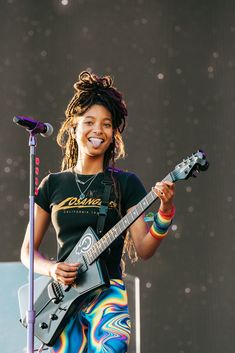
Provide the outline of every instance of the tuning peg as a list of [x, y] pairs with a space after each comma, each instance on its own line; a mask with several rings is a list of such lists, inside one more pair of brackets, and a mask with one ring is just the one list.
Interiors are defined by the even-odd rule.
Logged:
[[195, 169], [192, 174], [192, 175], [195, 179], [200, 172], [198, 169]]

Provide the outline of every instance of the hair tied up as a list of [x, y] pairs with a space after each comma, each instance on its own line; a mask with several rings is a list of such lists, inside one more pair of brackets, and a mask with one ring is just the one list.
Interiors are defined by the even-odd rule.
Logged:
[[110, 76], [98, 77], [98, 76], [87, 71], [83, 71], [79, 76], [79, 81], [74, 84], [74, 88], [76, 92], [80, 94], [83, 92], [88, 92], [101, 93], [112, 87], [113, 81], [111, 77]]

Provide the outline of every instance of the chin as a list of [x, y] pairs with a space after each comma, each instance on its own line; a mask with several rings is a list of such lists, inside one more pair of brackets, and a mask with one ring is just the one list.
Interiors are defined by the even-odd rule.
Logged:
[[105, 152], [106, 151], [100, 151], [97, 150], [93, 151], [88, 151], [87, 154], [88, 155], [91, 157], [95, 157], [104, 156]]

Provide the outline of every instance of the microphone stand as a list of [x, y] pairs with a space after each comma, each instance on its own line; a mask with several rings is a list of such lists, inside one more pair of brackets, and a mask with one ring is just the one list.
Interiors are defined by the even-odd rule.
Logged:
[[30, 134], [29, 140], [30, 154], [30, 168], [29, 191], [29, 227], [30, 231], [29, 244], [29, 281], [28, 304], [28, 311], [26, 312], [27, 326], [27, 353], [34, 353], [34, 327], [35, 321], [34, 298], [34, 206], [35, 184], [35, 162], [36, 146], [37, 142], [35, 129], [32, 130], [28, 130]]
[[[35, 186], [35, 163], [36, 147], [37, 143], [36, 134], [40, 133], [44, 137], [50, 136], [53, 131], [53, 127], [49, 124], [45, 124], [39, 121], [24, 117], [19, 116], [15, 116], [12, 121], [23, 127], [27, 127], [26, 131], [27, 130], [30, 134], [29, 138], [30, 156], [30, 163], [29, 186], [29, 251], [29, 270], [28, 303], [28, 309], [26, 312], [27, 334], [27, 353], [34, 353], [34, 336], [35, 316], [36, 318], [34, 307], [34, 208]], [[42, 344], [38, 351], [39, 353], [43, 351], [44, 344]]]
[[[35, 162], [37, 141], [36, 136], [37, 133], [41, 133], [40, 126], [38, 123], [33, 130], [27, 129], [30, 134], [29, 138], [30, 156], [30, 164], [29, 187], [29, 228], [30, 232], [29, 239], [29, 272], [28, 307], [28, 311], [26, 312], [27, 328], [27, 353], [34, 353], [34, 331], [35, 321], [34, 298], [34, 209], [35, 187]], [[39, 349], [43, 349], [43, 344]]]

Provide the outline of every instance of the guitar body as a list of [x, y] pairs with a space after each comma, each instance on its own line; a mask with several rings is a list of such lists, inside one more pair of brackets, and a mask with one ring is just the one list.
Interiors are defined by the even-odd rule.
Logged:
[[[35, 336], [41, 341], [47, 345], [52, 346], [63, 330], [72, 314], [77, 311], [86, 295], [95, 289], [109, 286], [109, 281], [107, 269], [102, 259], [99, 258], [91, 264], [87, 264], [85, 257], [86, 252], [98, 241], [96, 234], [90, 226], [78, 242], [68, 257], [64, 262], [72, 263], [77, 262], [81, 263], [78, 276], [74, 286], [63, 286], [47, 276], [41, 276], [34, 281], [35, 294], [34, 295], [34, 307], [36, 316], [35, 321]], [[21, 287], [18, 292], [21, 318], [22, 325], [27, 326], [25, 315], [28, 307], [28, 284]]]

